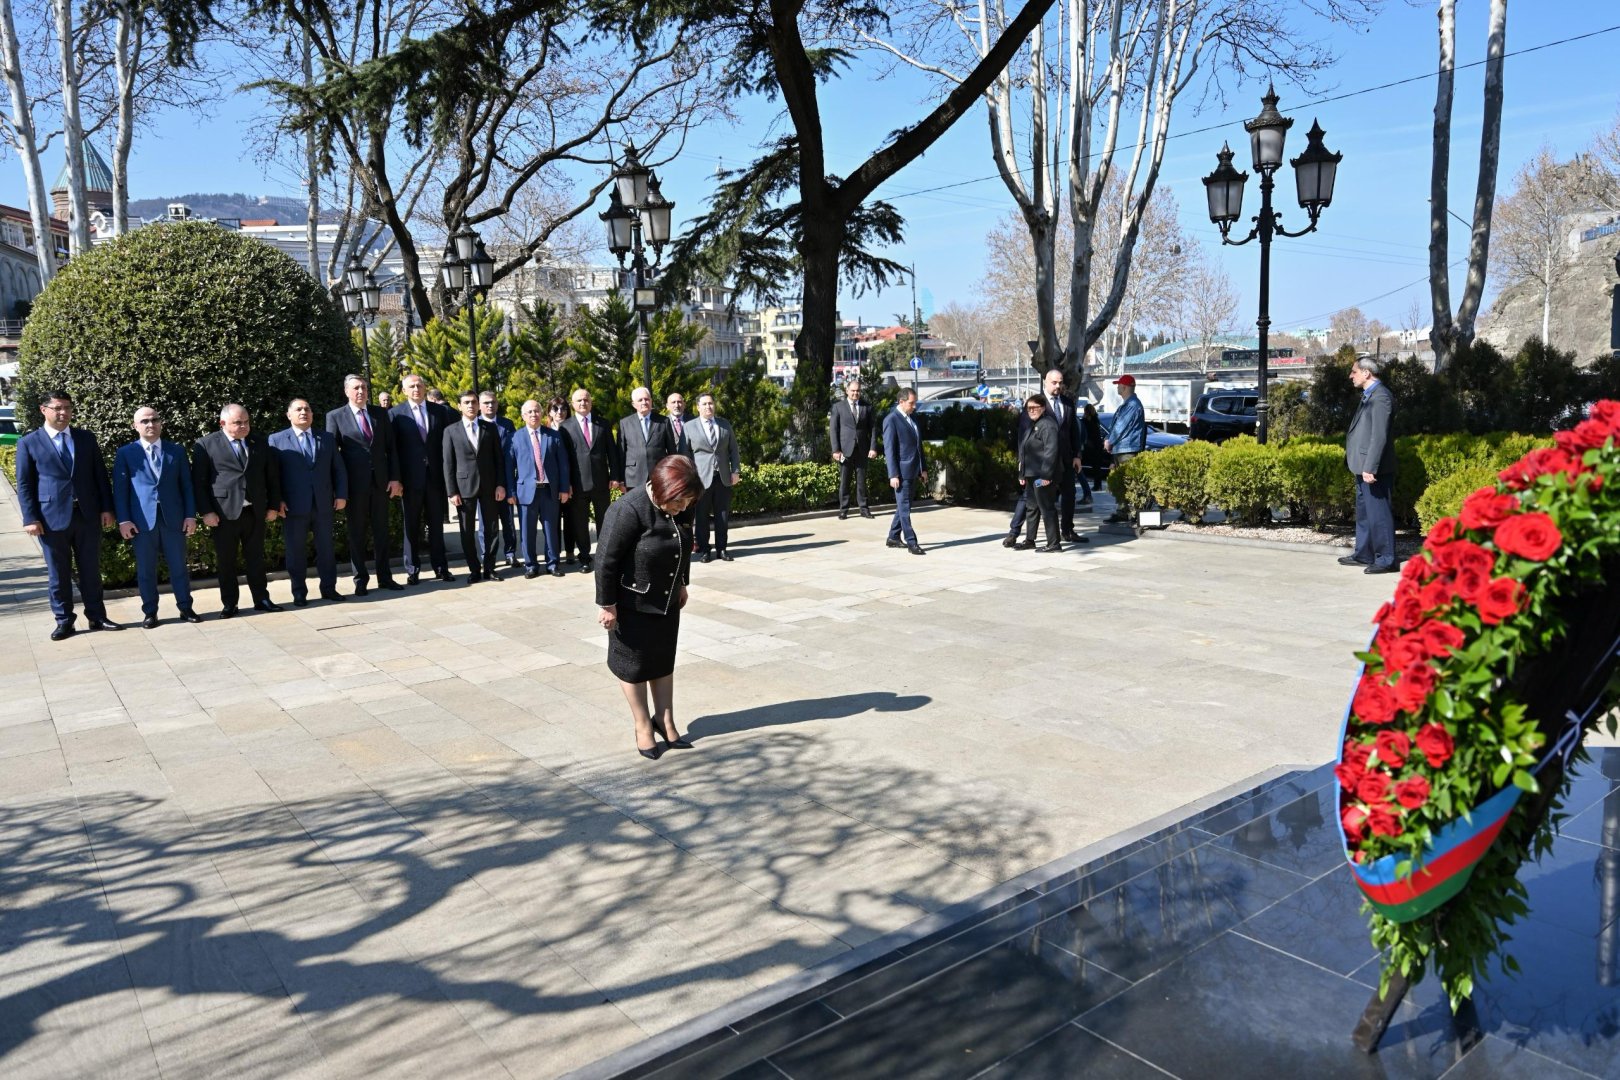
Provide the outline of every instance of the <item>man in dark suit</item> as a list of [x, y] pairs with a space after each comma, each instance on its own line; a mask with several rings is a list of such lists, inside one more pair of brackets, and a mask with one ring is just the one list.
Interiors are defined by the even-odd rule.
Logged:
[[325, 428], [336, 437], [348, 480], [347, 533], [356, 596], [367, 595], [370, 575], [365, 553], [368, 529], [374, 546], [378, 582], [381, 588], [397, 591], [403, 589], [391, 576], [390, 557], [388, 499], [401, 497], [400, 466], [394, 443], [392, 426], [387, 413], [368, 403], [369, 388], [365, 379], [353, 374], [346, 376], [344, 387], [348, 403], [326, 413]]
[[670, 424], [673, 436], [674, 452], [686, 456], [689, 460], [694, 459], [694, 449], [686, 427], [694, 421], [687, 413], [684, 395], [679, 392], [671, 392], [666, 399], [666, 417]]
[[632, 393], [633, 413], [621, 419], [618, 426], [618, 441], [622, 463], [621, 481], [628, 490], [636, 490], [646, 483], [653, 467], [664, 457], [676, 453], [673, 431], [668, 419], [653, 414], [651, 391], [646, 387], [637, 387]]
[[1391, 495], [1397, 467], [1392, 426], [1394, 402], [1392, 392], [1378, 379], [1378, 362], [1364, 355], [1351, 366], [1351, 381], [1361, 392], [1361, 400], [1346, 435], [1346, 462], [1358, 488], [1355, 509], [1356, 533], [1353, 553], [1338, 560], [1341, 564], [1364, 566], [1364, 574], [1389, 573], [1398, 570], [1394, 544], [1394, 528]]
[[449, 571], [444, 536], [446, 492], [443, 486], [442, 437], [445, 427], [454, 422], [455, 414], [447, 407], [428, 401], [425, 381], [420, 375], [408, 374], [402, 381], [405, 400], [393, 407], [389, 414], [400, 464], [400, 476], [403, 492], [403, 558], [407, 585], [418, 585], [420, 572], [427, 566], [440, 581], [455, 581]]
[[[733, 561], [727, 547], [730, 508], [734, 486], [740, 479], [740, 456], [734, 431], [729, 423], [715, 414], [715, 400], [711, 393], [699, 395], [697, 403], [699, 419], [687, 426], [694, 453], [694, 462], [705, 489], [697, 504], [695, 538], [702, 562], [709, 563], [715, 558], [725, 561]], [[710, 549], [710, 530], [711, 518], [714, 526], [714, 550]]]
[[446, 487], [457, 510], [462, 548], [468, 562], [471, 584], [484, 579], [500, 581], [495, 561], [495, 528], [485, 530], [480, 551], [478, 520], [495, 522], [496, 506], [505, 502], [505, 451], [499, 427], [479, 417], [479, 397], [469, 390], [461, 396], [461, 418], [445, 432], [442, 445], [442, 465]]
[[333, 436], [327, 432], [313, 430], [314, 411], [306, 400], [294, 399], [286, 412], [290, 427], [272, 434], [267, 442], [276, 459], [281, 485], [281, 510], [286, 562], [295, 607], [307, 606], [307, 546], [313, 536], [320, 593], [323, 599], [339, 603], [344, 599], [336, 590], [336, 564], [334, 548], [335, 512], [345, 509], [347, 494], [347, 476]]
[[[485, 390], [479, 396], [480, 417], [497, 428], [501, 438], [503, 463], [516, 428], [512, 421], [501, 415], [495, 393]], [[503, 499], [496, 508], [503, 551], [508, 567], [515, 569], [518, 565], [518, 553], [514, 520], [515, 514], [513, 506]], [[480, 539], [485, 525], [480, 517]]]
[[885, 545], [892, 548], [905, 547], [914, 555], [926, 554], [918, 542], [910, 520], [910, 510], [916, 487], [926, 482], [927, 473], [920, 434], [912, 415], [916, 406], [916, 392], [909, 387], [900, 389], [895, 409], [885, 419], [883, 427], [883, 445], [891, 488], [896, 492], [896, 509]]
[[120, 448], [114, 460], [113, 498], [122, 539], [133, 541], [144, 628], [151, 629], [158, 625], [158, 558], [160, 551], [168, 568], [173, 594], [182, 620], [195, 624], [203, 620], [194, 610], [187, 561], [186, 540], [197, 528], [192, 472], [182, 446], [162, 439], [162, 424], [156, 409], [143, 407], [135, 412], [133, 425], [140, 438]]
[[872, 407], [860, 399], [860, 380], [852, 378], [845, 384], [845, 398], [834, 403], [830, 416], [830, 438], [834, 459], [839, 465], [839, 519], [847, 518], [850, 504], [850, 488], [854, 488], [862, 518], [874, 518], [868, 504], [866, 486], [866, 468], [868, 460], [878, 456], [872, 440], [874, 423]]
[[[1076, 481], [1080, 465], [1080, 449], [1083, 444], [1083, 431], [1077, 399], [1064, 393], [1064, 378], [1061, 368], [1051, 368], [1043, 378], [1043, 391], [1059, 434], [1058, 456], [1059, 474], [1056, 484], [1061, 539], [1075, 544], [1089, 544], [1089, 539], [1074, 532], [1074, 517], [1076, 509]], [[1027, 513], [1036, 513], [1035, 488], [1027, 484], [1020, 490], [1007, 537], [1003, 541], [1004, 547], [1013, 547], [1023, 527]], [[1015, 454], [1033, 426], [1027, 413], [1020, 410], [1015, 436]]]
[[102, 529], [114, 525], [114, 501], [106, 466], [93, 434], [70, 428], [75, 406], [67, 392], [58, 390], [48, 394], [41, 408], [44, 425], [19, 439], [15, 461], [18, 496], [25, 533], [41, 541], [48, 576], [50, 604], [56, 622], [50, 638], [59, 642], [75, 632], [73, 578], [74, 564], [90, 630], [118, 630], [122, 628], [107, 617], [98, 562]]
[[278, 463], [262, 436], [251, 432], [248, 410], [238, 404], [228, 404], [220, 414], [220, 429], [197, 441], [192, 458], [194, 488], [203, 523], [210, 528], [217, 561], [222, 607], [220, 618], [232, 618], [238, 610], [237, 554], [239, 549], [255, 610], [274, 612], [282, 609], [270, 600], [264, 558], [265, 525], [277, 518], [281, 497]]
[[532, 399], [522, 405], [523, 426], [508, 443], [506, 458], [508, 502], [517, 509], [519, 520], [519, 541], [527, 579], [540, 575], [540, 563], [536, 548], [538, 536], [543, 535], [545, 569], [551, 576], [564, 576], [559, 561], [559, 511], [571, 497], [570, 476], [562, 436], [545, 424], [546, 414], [539, 401]]
[[561, 429], [569, 444], [571, 464], [570, 482], [574, 495], [568, 506], [572, 528], [583, 571], [590, 572], [592, 568], [589, 515], [593, 512], [598, 529], [611, 502], [611, 491], [620, 487], [621, 467], [618, 448], [609, 426], [592, 414], [592, 399], [588, 391], [580, 387], [573, 392], [570, 401], [573, 414], [563, 424]]

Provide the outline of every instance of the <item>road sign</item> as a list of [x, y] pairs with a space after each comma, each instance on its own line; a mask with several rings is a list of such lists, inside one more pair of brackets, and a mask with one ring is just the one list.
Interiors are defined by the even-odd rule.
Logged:
[[918, 356], [913, 356], [910, 361], [910, 368], [913, 370], [917, 370], [921, 368], [922, 364], [922, 359]]

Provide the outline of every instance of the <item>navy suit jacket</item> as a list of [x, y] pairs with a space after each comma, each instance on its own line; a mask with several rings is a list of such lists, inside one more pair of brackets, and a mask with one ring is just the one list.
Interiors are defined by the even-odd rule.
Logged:
[[74, 504], [99, 528], [101, 513], [113, 511], [114, 501], [106, 466], [92, 433], [69, 426], [69, 436], [73, 447], [72, 470], [61, 458], [49, 429], [43, 426], [21, 437], [17, 445], [16, 466], [18, 496], [24, 525], [41, 522], [52, 531], [66, 530], [71, 524]]
[[442, 440], [444, 430], [459, 417], [448, 407], [424, 400], [427, 435], [425, 440], [411, 413], [411, 404], [407, 401], [392, 408], [388, 415], [393, 428], [395, 448], [399, 458], [400, 479], [406, 489], [442, 492]]
[[885, 419], [883, 427], [883, 444], [888, 474], [891, 479], [917, 479], [926, 469], [919, 432], [906, 415], [896, 408]]
[[120, 448], [115, 458], [113, 492], [118, 522], [133, 522], [141, 532], [155, 531], [159, 526], [160, 509], [163, 528], [179, 531], [184, 519], [197, 517], [192, 474], [184, 448], [167, 440], [161, 440], [162, 467], [160, 480], [153, 478], [143, 443], [138, 439]]
[[278, 458], [281, 482], [281, 500], [290, 515], [330, 516], [334, 510], [334, 500], [348, 498], [347, 474], [333, 436], [312, 426], [308, 434], [315, 445], [315, 461], [311, 463], [299, 446], [296, 429], [289, 427], [270, 435], [269, 448]]
[[[508, 497], [516, 497], [519, 505], [528, 505], [535, 500], [539, 485], [539, 477], [536, 472], [530, 433], [526, 425], [506, 443], [506, 457], [508, 477], [506, 484]], [[568, 460], [561, 434], [542, 424], [538, 429], [541, 440], [541, 459], [552, 494], [558, 496], [571, 493]]]
[[368, 422], [372, 429], [372, 438], [368, 444], [349, 404], [345, 404], [328, 412], [325, 423], [326, 430], [336, 437], [352, 491], [356, 491], [368, 485], [381, 493], [390, 483], [401, 480], [400, 463], [395, 447], [393, 428], [387, 412], [374, 405], [366, 406]]

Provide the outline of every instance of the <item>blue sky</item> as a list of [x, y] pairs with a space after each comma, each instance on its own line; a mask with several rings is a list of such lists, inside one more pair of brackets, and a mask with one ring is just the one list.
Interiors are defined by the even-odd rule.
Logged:
[[[1434, 81], [1431, 77], [1316, 105], [1313, 101], [1433, 72], [1436, 50], [1434, 7], [1390, 0], [1383, 13], [1362, 32], [1339, 28], [1324, 38], [1339, 58], [1309, 91], [1279, 84], [1282, 111], [1296, 119], [1287, 150], [1296, 155], [1313, 117], [1327, 130], [1327, 146], [1344, 153], [1334, 200], [1318, 233], [1300, 240], [1279, 240], [1273, 250], [1273, 325], [1282, 328], [1321, 325], [1340, 307], [1355, 305], [1395, 327], [1414, 297], [1426, 298], [1427, 205]], [[1013, 205], [990, 160], [982, 106], [879, 191], [907, 215], [907, 238], [888, 254], [918, 268], [919, 283], [938, 307], [954, 299], [970, 303], [979, 292], [985, 232]], [[1561, 155], [1572, 155], [1620, 112], [1620, 28], [1508, 59], [1499, 192], [1506, 192], [1518, 167], [1546, 141]], [[135, 147], [131, 165], [133, 197], [173, 196], [189, 191], [239, 191], [300, 196], [292, 177], [265, 173], [246, 136], [250, 127], [264, 120], [264, 100], [242, 91], [217, 107], [212, 116], [164, 115]], [[876, 79], [872, 69], [858, 66], [822, 92], [831, 168], [847, 172], [892, 130], [921, 116], [939, 91], [918, 75]], [[1258, 112], [1261, 85], [1229, 92], [1228, 107], [1177, 111], [1161, 180], [1180, 200], [1184, 227], [1207, 245], [1218, 245], [1218, 234], [1205, 215], [1201, 181], [1224, 138], [1247, 157], [1241, 122]], [[741, 104], [736, 127], [711, 126], [694, 134], [682, 159], [662, 170], [665, 194], [677, 201], [677, 219], [700, 210], [717, 164], [742, 165], [759, 142], [773, 134], [777, 105], [754, 99]], [[1620, 12], [1611, 0], [1563, 0], [1510, 7], [1507, 45], [1510, 52], [1617, 26]], [[1477, 162], [1483, 68], [1459, 72], [1453, 114], [1452, 208], [1467, 218], [1472, 202]], [[1253, 246], [1217, 249], [1241, 297], [1240, 322], [1251, 321], [1257, 286], [1257, 251]], [[910, 307], [909, 287], [844, 299], [843, 315], [879, 323]], [[1486, 3], [1466, 0], [1458, 6], [1458, 63], [1483, 58]], [[12, 158], [0, 166], [0, 200], [25, 206], [20, 166]], [[1286, 222], [1301, 224], [1289, 177], [1280, 177], [1279, 193], [1288, 195]], [[1453, 222], [1453, 259], [1465, 253], [1466, 229]], [[924, 188], [975, 180], [945, 192], [913, 194]], [[1244, 206], [1251, 212], [1259, 196], [1251, 179]], [[54, 149], [45, 165], [49, 178], [61, 167]]]

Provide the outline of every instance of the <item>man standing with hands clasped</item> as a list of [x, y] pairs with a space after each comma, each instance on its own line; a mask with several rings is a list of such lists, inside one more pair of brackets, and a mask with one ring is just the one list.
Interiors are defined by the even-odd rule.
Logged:
[[896, 508], [886, 543], [889, 548], [905, 547], [912, 555], [927, 554], [919, 543], [911, 524], [910, 512], [916, 486], [926, 482], [927, 475], [920, 434], [913, 417], [916, 404], [916, 392], [910, 388], [902, 388], [899, 392], [895, 410], [886, 417], [883, 427], [883, 446], [891, 487], [896, 493]]
[[336, 591], [336, 565], [334, 549], [335, 513], [344, 509], [347, 498], [347, 475], [331, 433], [313, 430], [314, 411], [305, 399], [294, 399], [287, 409], [288, 427], [269, 436], [269, 446], [277, 458], [282, 491], [280, 509], [284, 524], [285, 560], [295, 607], [307, 606], [307, 543], [313, 536], [321, 598], [338, 603], [345, 599]]
[[1360, 356], [1351, 368], [1351, 382], [1361, 393], [1361, 399], [1346, 436], [1346, 465], [1354, 477], [1357, 491], [1355, 510], [1356, 532], [1354, 553], [1337, 560], [1344, 565], [1362, 565], [1366, 574], [1393, 573], [1399, 568], [1395, 553], [1393, 513], [1390, 502], [1396, 467], [1392, 422], [1394, 402], [1392, 392], [1377, 378], [1378, 362], [1369, 356]]
[[222, 608], [220, 618], [232, 618], [238, 611], [237, 555], [239, 547], [254, 609], [268, 613], [282, 610], [270, 600], [264, 560], [265, 525], [276, 519], [281, 501], [278, 463], [261, 436], [251, 433], [248, 410], [238, 404], [227, 404], [220, 413], [220, 429], [197, 441], [192, 458], [194, 488], [203, 523], [210, 528], [217, 561]]
[[544, 424], [545, 412], [539, 400], [531, 399], [523, 404], [521, 411], [524, 425], [508, 443], [505, 460], [508, 502], [517, 508], [519, 544], [525, 579], [533, 579], [540, 575], [540, 554], [537, 550], [537, 540], [543, 535], [544, 566], [547, 573], [556, 577], [564, 576], [559, 561], [559, 535], [560, 507], [571, 499], [571, 487], [562, 435]]
[[162, 439], [162, 422], [155, 408], [143, 407], [134, 412], [133, 425], [140, 438], [120, 448], [115, 458], [113, 494], [121, 537], [133, 541], [144, 628], [158, 627], [158, 564], [159, 548], [168, 567], [173, 593], [182, 620], [193, 624], [203, 621], [194, 610], [189, 584], [185, 539], [196, 530], [196, 515], [192, 476], [184, 450], [179, 445]]
[[677, 453], [672, 426], [667, 418], [653, 414], [651, 391], [646, 387], [637, 387], [632, 392], [633, 413], [621, 419], [618, 426], [618, 441], [621, 464], [621, 481], [628, 490], [636, 490], [647, 482], [653, 469], [662, 458]]
[[[442, 468], [450, 500], [457, 508], [462, 547], [468, 563], [471, 584], [485, 579], [501, 581], [495, 562], [497, 507], [505, 504], [506, 494], [504, 483], [506, 461], [501, 430], [494, 424], [479, 417], [479, 396], [470, 391], [460, 395], [461, 419], [443, 435]], [[490, 526], [482, 530], [482, 548], [480, 552], [478, 523], [480, 518]]]
[[367, 595], [370, 575], [365, 553], [368, 528], [373, 543], [379, 587], [397, 592], [405, 587], [392, 578], [388, 531], [389, 521], [388, 499], [402, 497], [403, 489], [392, 427], [385, 411], [368, 403], [368, 381], [356, 374], [346, 375], [344, 387], [348, 403], [327, 413], [325, 427], [337, 440], [348, 480], [347, 531], [356, 597]]
[[[715, 558], [728, 562], [734, 561], [727, 548], [732, 490], [740, 479], [740, 455], [732, 425], [715, 414], [715, 401], [712, 393], [702, 393], [697, 400], [699, 421], [688, 425], [699, 479], [703, 485], [703, 492], [697, 504], [695, 542], [704, 564]], [[710, 523], [714, 526], [714, 549], [710, 548]]]
[[845, 385], [845, 398], [834, 403], [830, 417], [830, 437], [834, 459], [839, 465], [839, 519], [847, 519], [850, 502], [850, 488], [854, 489], [862, 517], [870, 519], [874, 516], [869, 507], [865, 482], [867, 461], [878, 456], [872, 444], [873, 424], [872, 407], [861, 400], [859, 379], [851, 378]]

